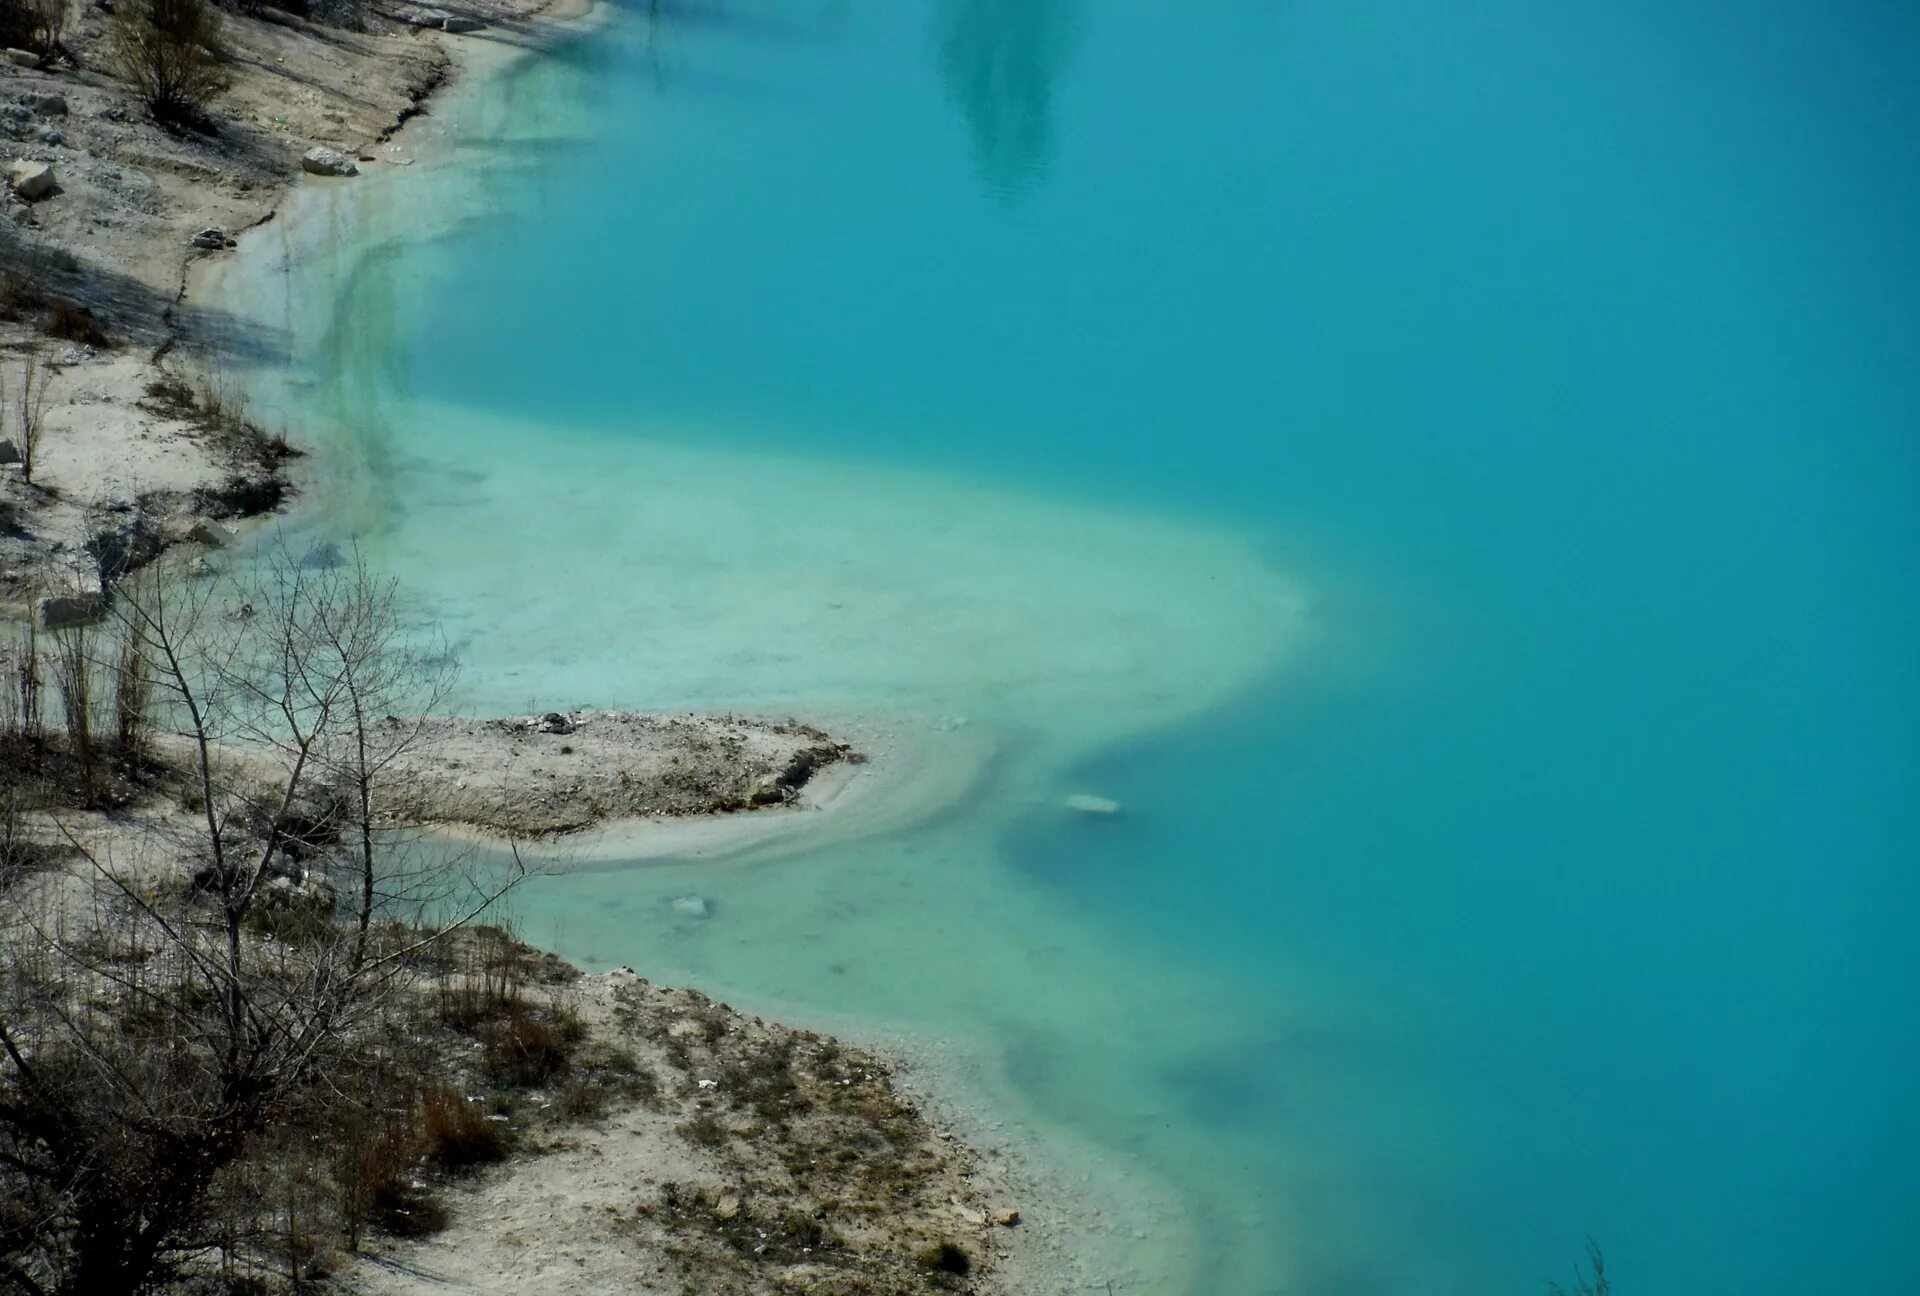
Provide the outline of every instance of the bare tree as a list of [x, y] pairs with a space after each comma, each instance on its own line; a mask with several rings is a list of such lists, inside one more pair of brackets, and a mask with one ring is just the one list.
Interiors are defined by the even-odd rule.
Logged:
[[211, 100], [227, 88], [229, 81], [222, 67], [225, 48], [218, 16], [206, 0], [129, 0], [114, 11], [114, 54], [118, 70], [133, 86], [156, 120], [171, 126], [191, 125], [200, 118]]
[[[151, 744], [178, 769], [194, 826], [116, 842], [63, 819], [59, 828], [75, 864], [65, 888], [15, 888], [0, 964], [0, 1275], [0, 1287], [36, 1293], [134, 1293], [250, 1246], [297, 1270], [315, 1184], [296, 1175], [270, 1179], [264, 1197], [243, 1185], [249, 1148], [296, 1117], [322, 1127], [394, 1035], [386, 1015], [423, 956], [450, 933], [474, 920], [526, 874], [518, 853], [498, 868], [412, 838], [391, 811], [395, 763], [419, 738], [420, 724], [396, 719], [437, 705], [452, 675], [445, 653], [403, 621], [394, 586], [375, 577], [362, 559], [316, 567], [279, 545], [250, 576], [232, 586], [171, 583], [150, 577], [122, 586], [112, 602], [118, 641], [97, 658], [102, 670], [136, 669], [151, 700]], [[223, 1201], [256, 1210], [246, 1228], [221, 1211]]]

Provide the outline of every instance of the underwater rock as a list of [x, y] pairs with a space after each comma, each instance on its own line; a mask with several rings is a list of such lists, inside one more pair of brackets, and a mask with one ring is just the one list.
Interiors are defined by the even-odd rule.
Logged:
[[225, 548], [235, 539], [235, 532], [222, 523], [210, 518], [202, 517], [195, 521], [188, 533], [187, 538], [192, 541], [213, 548]]
[[105, 615], [106, 601], [104, 593], [88, 592], [65, 596], [47, 596], [38, 600], [37, 615], [41, 630], [51, 631], [88, 625], [98, 622]]
[[704, 919], [710, 917], [711, 912], [709, 904], [703, 897], [696, 895], [686, 895], [671, 900], [671, 907], [676, 913], [686, 916]]
[[1084, 814], [1112, 816], [1121, 810], [1120, 804], [1110, 799], [1086, 794], [1074, 794], [1066, 798], [1064, 804], [1066, 809]]

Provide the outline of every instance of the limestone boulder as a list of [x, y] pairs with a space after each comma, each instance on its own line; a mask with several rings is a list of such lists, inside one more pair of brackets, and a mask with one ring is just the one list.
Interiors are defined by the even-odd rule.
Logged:
[[56, 178], [51, 164], [23, 159], [15, 159], [8, 171], [8, 181], [14, 193], [26, 201], [36, 201], [50, 194], [56, 186]]
[[323, 147], [315, 147], [302, 154], [302, 167], [308, 173], [325, 176], [352, 176], [358, 174], [358, 167], [354, 160], [339, 151]]

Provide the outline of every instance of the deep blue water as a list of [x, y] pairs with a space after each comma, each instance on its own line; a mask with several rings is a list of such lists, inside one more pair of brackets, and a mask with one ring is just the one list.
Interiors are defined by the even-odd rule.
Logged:
[[[1277, 0], [736, 0], [671, 6], [539, 74], [562, 86], [579, 138], [543, 146], [553, 186], [465, 236], [461, 273], [425, 301], [413, 388], [462, 403], [619, 429], [635, 412], [729, 430], [733, 445], [911, 465], [1256, 529], [1274, 565], [1310, 583], [1322, 625], [1308, 650], [1240, 707], [1098, 759], [1074, 780], [1129, 804], [1114, 832], [1037, 811], [1000, 843], [1022, 871], [1127, 941], [1276, 996], [1334, 995], [1333, 1024], [1304, 1036], [1278, 1010], [1263, 1043], [1155, 1060], [1177, 1138], [1231, 1149], [1278, 1200], [1319, 1202], [1290, 1292], [1529, 1291], [1597, 1236], [1627, 1292], [1894, 1293], [1913, 1289], [1908, 1245], [1920, 1232], [1920, 954], [1920, 695], [1920, 440], [1920, 10], [1862, 3], [1282, 3]], [[1098, 1124], [1046, 1077], [1072, 1065], [1070, 1035], [1015, 1042], [1016, 1073], [1065, 1121]]]

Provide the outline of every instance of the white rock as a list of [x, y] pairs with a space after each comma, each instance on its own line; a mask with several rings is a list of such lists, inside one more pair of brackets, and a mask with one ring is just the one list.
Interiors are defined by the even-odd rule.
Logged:
[[309, 173], [326, 176], [350, 176], [358, 174], [358, 168], [353, 159], [338, 151], [323, 147], [315, 147], [302, 155], [302, 167]]
[[1065, 808], [1079, 813], [1099, 815], [1115, 815], [1121, 810], [1120, 804], [1110, 799], [1086, 794], [1075, 794], [1066, 798], [1064, 804]]
[[703, 897], [696, 895], [688, 895], [673, 899], [670, 906], [675, 912], [686, 916], [705, 919], [710, 916], [710, 906]]
[[50, 164], [22, 159], [16, 159], [8, 170], [8, 180], [14, 191], [21, 198], [30, 201], [43, 197], [52, 191], [56, 183], [54, 173]]

